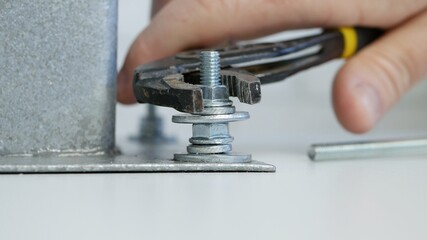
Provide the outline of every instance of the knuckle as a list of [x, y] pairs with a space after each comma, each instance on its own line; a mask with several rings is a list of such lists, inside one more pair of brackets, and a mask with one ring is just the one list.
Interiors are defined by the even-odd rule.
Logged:
[[[228, 39], [233, 39], [233, 34], [237, 31], [233, 31], [236, 26], [235, 22], [239, 22], [235, 19], [238, 19], [241, 12], [239, 11], [241, 2], [240, 0], [194, 0], [194, 10], [199, 11], [198, 15], [203, 17], [203, 20], [200, 21], [205, 24], [203, 28], [205, 32], [208, 25], [211, 29], [205, 35], [201, 36], [199, 40], [204, 43], [203, 46], [209, 46]], [[213, 33], [217, 33], [214, 36]]]
[[240, 0], [214, 0], [216, 1], [208, 0], [195, 0], [198, 9], [202, 11], [207, 14], [215, 14], [220, 15], [223, 17], [231, 16], [235, 16], [235, 14], [239, 13], [240, 4]]
[[382, 51], [374, 51], [369, 51], [365, 57], [367, 57], [369, 66], [372, 68], [379, 78], [378, 80], [381, 81], [384, 86], [393, 97], [398, 98], [412, 85], [414, 64], [412, 59], [408, 53], [403, 53], [401, 52], [396, 54]]
[[221, 1], [203, 0], [196, 0], [195, 3], [197, 4], [197, 8], [208, 14], [211, 14], [216, 13], [218, 6], [218, 2], [223, 2]]
[[128, 58], [132, 63], [137, 62], [137, 64], [142, 64], [144, 60], [149, 60], [154, 54], [149, 50], [151, 50], [153, 45], [149, 42], [148, 38], [146, 38], [144, 33], [143, 33], [135, 40], [130, 49], [128, 54]]

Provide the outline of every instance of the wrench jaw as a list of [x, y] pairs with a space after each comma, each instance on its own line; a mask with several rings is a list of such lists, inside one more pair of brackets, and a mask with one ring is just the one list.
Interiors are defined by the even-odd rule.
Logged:
[[160, 106], [169, 107], [173, 108], [181, 112], [188, 113], [198, 113], [203, 112], [204, 108], [203, 105], [202, 90], [196, 85], [183, 82], [183, 74], [172, 74], [162, 78], [153, 78], [149, 79], [145, 78], [139, 78], [137, 73], [134, 82], [134, 95], [139, 103], [148, 103]]
[[[203, 112], [205, 107], [203, 100], [203, 96], [201, 88], [194, 79], [198, 78], [197, 74], [193, 73], [183, 75], [177, 73], [172, 68], [162, 72], [169, 74], [165, 76], [160, 76], [155, 72], [146, 72], [136, 71], [134, 79], [134, 94], [138, 103], [148, 103], [160, 106], [169, 107], [173, 108], [181, 112], [193, 114], [199, 114]], [[221, 78], [222, 84], [226, 86], [230, 96], [237, 97], [240, 102], [248, 104], [255, 104], [261, 101], [261, 84], [259, 79], [254, 75], [244, 70], [236, 69], [229, 69], [225, 70], [221, 70]]]
[[252, 105], [260, 102], [261, 98], [261, 83], [259, 78], [247, 71], [240, 69], [229, 69], [225, 70], [221, 70], [221, 76], [222, 84], [226, 86], [229, 91], [229, 95], [233, 97], [237, 97], [241, 103], [249, 104]]

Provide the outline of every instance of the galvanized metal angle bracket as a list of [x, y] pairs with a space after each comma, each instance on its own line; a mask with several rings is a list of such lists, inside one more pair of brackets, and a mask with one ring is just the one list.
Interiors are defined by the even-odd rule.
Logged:
[[159, 158], [153, 157], [149, 155], [141, 155], [137, 156], [95, 156], [63, 157], [0, 157], [0, 173], [55, 173], [110, 173], [133, 172], [275, 172], [275, 166], [256, 161], [252, 161], [249, 163], [208, 163], [186, 162], [179, 162], [172, 160], [167, 160], [163, 157]]

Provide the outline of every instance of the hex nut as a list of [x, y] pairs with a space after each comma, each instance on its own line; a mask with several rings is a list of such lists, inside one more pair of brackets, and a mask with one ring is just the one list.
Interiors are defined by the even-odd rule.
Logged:
[[228, 100], [229, 98], [228, 88], [224, 85], [216, 86], [203, 86], [203, 85], [199, 87], [202, 89], [203, 97], [203, 99], [208, 100]]
[[222, 138], [229, 138], [229, 130], [228, 123], [216, 123], [212, 124], [193, 124], [192, 128], [193, 132], [193, 138], [205, 139]]

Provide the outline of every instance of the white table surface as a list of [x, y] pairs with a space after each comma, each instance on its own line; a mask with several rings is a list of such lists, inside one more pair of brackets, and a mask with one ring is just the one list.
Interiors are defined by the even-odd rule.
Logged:
[[340, 161], [312, 163], [302, 154], [273, 150], [252, 152], [255, 158], [277, 165], [277, 173], [171, 173], [149, 174], [102, 174], [0, 175], [0, 239], [389, 239], [427, 239], [427, 158]]

